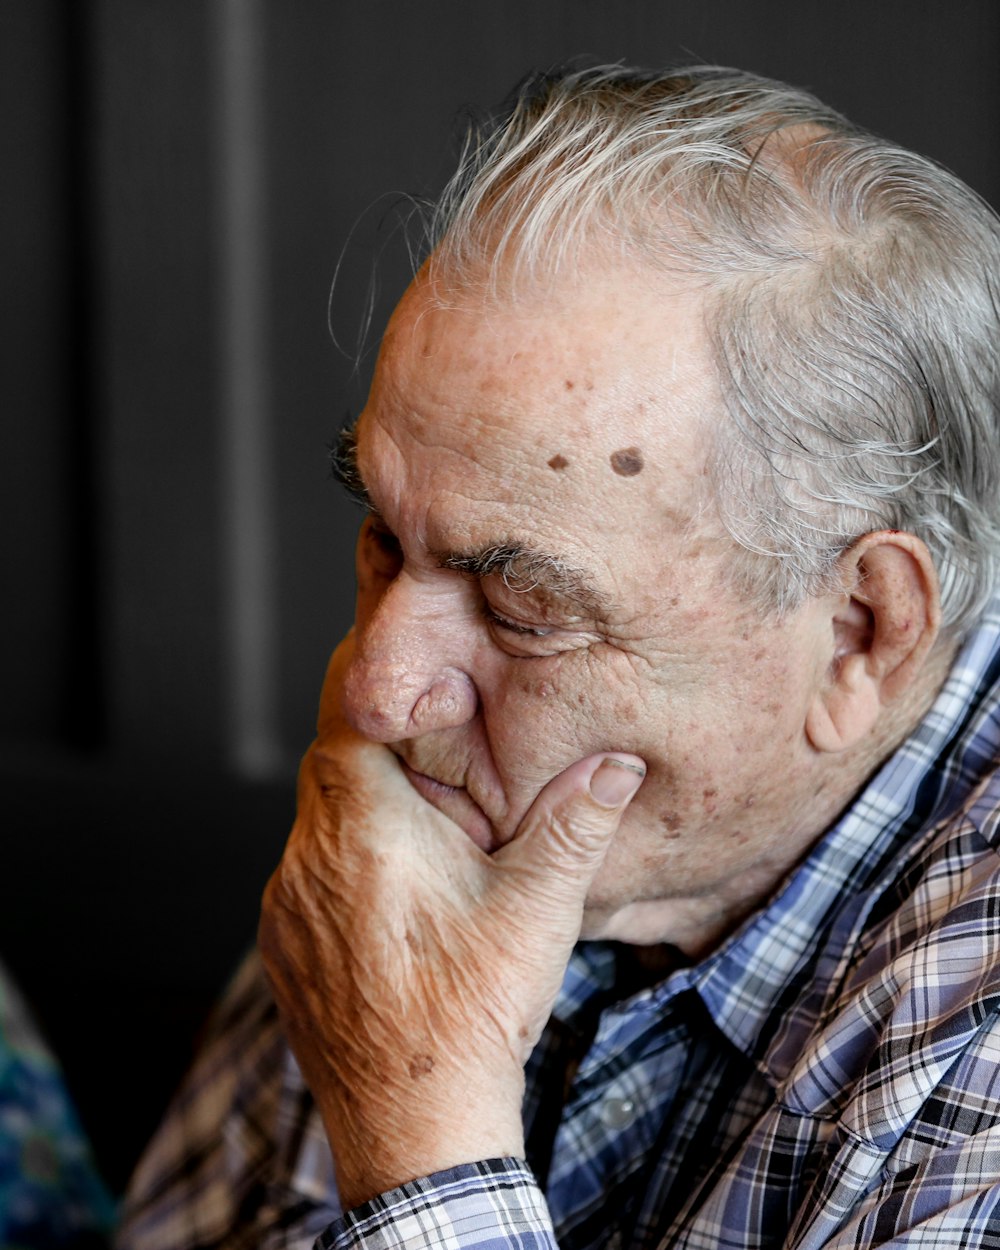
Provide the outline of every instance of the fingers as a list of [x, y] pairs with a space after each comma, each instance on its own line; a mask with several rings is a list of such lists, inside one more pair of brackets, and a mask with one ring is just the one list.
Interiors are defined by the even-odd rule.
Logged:
[[607, 756], [602, 759], [591, 775], [589, 783], [590, 796], [602, 808], [622, 810], [636, 793], [645, 776], [645, 765], [636, 757], [621, 757]]
[[646, 766], [636, 755], [612, 754], [583, 759], [552, 780], [539, 795], [522, 822], [516, 837], [495, 856], [497, 861], [537, 875], [545, 882], [547, 892], [565, 890], [582, 900], [616, 832], [622, 815], [643, 782]]

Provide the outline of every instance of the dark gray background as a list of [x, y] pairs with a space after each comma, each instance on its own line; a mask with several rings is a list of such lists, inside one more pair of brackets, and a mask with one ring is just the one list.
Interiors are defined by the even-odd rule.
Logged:
[[[307, 742], [326, 655], [351, 618], [353, 514], [328, 481], [324, 449], [346, 412], [363, 404], [365, 374], [332, 347], [326, 325], [330, 281], [354, 225], [332, 311], [338, 334], [354, 339], [374, 251], [386, 245], [386, 193], [434, 191], [449, 167], [454, 119], [465, 104], [494, 104], [526, 70], [582, 53], [649, 64], [696, 60], [732, 63], [808, 86], [860, 122], [943, 160], [995, 204], [1000, 198], [1000, 9], [995, 0], [841, 0], [836, 4], [799, 0], [344, 0], [7, 0], [0, 8], [3, 300], [1, 333], [4, 451], [0, 463], [7, 610], [1, 616], [0, 774], [4, 783], [0, 956], [16, 971], [61, 1055], [107, 1175], [119, 1185], [187, 1060], [198, 1023], [254, 929], [257, 897], [291, 820], [294, 759]], [[406, 271], [389, 246], [373, 323], [380, 325]]]

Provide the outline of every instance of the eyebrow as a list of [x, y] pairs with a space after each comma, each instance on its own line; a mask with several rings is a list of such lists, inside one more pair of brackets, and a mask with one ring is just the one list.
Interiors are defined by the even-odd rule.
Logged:
[[613, 610], [612, 600], [595, 588], [589, 575], [583, 570], [569, 564], [559, 557], [513, 541], [489, 545], [471, 552], [434, 552], [440, 567], [481, 579], [497, 575], [513, 593], [526, 594], [539, 590], [592, 619], [601, 620], [608, 618]]
[[345, 424], [329, 447], [329, 457], [332, 475], [345, 491], [353, 502], [368, 512], [377, 515], [378, 511], [361, 476], [357, 461], [357, 444], [356, 421], [352, 418], [349, 424]]
[[[528, 546], [515, 540], [504, 540], [468, 552], [446, 551], [431, 551], [439, 567], [479, 580], [498, 575], [511, 591], [524, 595], [538, 590], [595, 621], [608, 620], [615, 610], [613, 600], [596, 588], [589, 573], [558, 556]], [[379, 510], [372, 499], [358, 467], [356, 423], [352, 422], [341, 430], [329, 450], [332, 474], [353, 501], [369, 513], [378, 516]]]

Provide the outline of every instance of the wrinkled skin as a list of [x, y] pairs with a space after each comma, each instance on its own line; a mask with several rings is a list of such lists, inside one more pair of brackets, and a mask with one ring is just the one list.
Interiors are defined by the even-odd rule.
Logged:
[[[940, 676], [913, 685], [936, 632], [936, 585], [924, 545], [896, 532], [869, 535], [846, 557], [843, 593], [818, 596], [780, 618], [740, 598], [726, 574], [733, 549], [712, 516], [705, 490], [706, 417], [719, 407], [696, 299], [643, 285], [633, 274], [599, 274], [531, 309], [458, 300], [443, 308], [419, 278], [392, 320], [357, 436], [357, 465], [374, 509], [359, 537], [356, 632], [334, 655], [323, 697], [318, 739], [302, 765], [296, 827], [264, 901], [260, 947], [287, 1033], [325, 1121], [346, 1205], [442, 1167], [499, 1154], [521, 1154], [522, 1065], [548, 1014], [576, 938], [608, 936], [635, 943], [671, 942], [695, 958], [764, 901], [920, 713]], [[584, 576], [600, 605], [573, 601], [543, 576], [508, 579], [470, 566], [469, 557], [511, 542], [555, 555]], [[593, 801], [587, 786], [608, 753], [646, 772], [634, 801], [625, 802], [640, 773], [612, 766], [621, 791], [608, 806]]]
[[342, 1199], [348, 1206], [430, 1170], [486, 1155], [523, 1155], [520, 1114], [524, 1062], [542, 1030], [580, 927], [584, 899], [629, 798], [643, 778], [642, 762], [621, 755], [603, 767], [604, 803], [592, 798], [586, 785], [602, 758], [582, 762], [553, 781], [525, 818], [514, 842], [491, 857], [475, 846], [457, 826], [414, 793], [391, 752], [358, 736], [341, 716], [343, 673], [354, 646], [350, 636], [333, 655], [324, 690], [319, 735], [300, 770], [297, 817], [282, 864], [266, 892], [259, 943], [289, 1036], [324, 1119], [337, 1162]]
[[[779, 621], [742, 599], [726, 581], [733, 547], [706, 506], [704, 417], [720, 405], [696, 299], [645, 287], [629, 275], [599, 275], [541, 305], [482, 306], [472, 299], [441, 308], [419, 282], [405, 297], [385, 336], [371, 395], [357, 426], [357, 463], [378, 513], [365, 522], [358, 545], [357, 649], [345, 679], [347, 716], [359, 734], [389, 746], [416, 775], [449, 787], [421, 791], [487, 849], [507, 842], [544, 785], [576, 761], [601, 751], [627, 751], [645, 760], [649, 774], [587, 899], [584, 935], [640, 942], [696, 943], [705, 924], [728, 926], [794, 862], [836, 804], [805, 728], [808, 709], [834, 655], [834, 627], [823, 600]], [[607, 607], [599, 612], [563, 599], [534, 578], [468, 577], [441, 567], [442, 555], [467, 553], [511, 540], [555, 556], [583, 574]]]

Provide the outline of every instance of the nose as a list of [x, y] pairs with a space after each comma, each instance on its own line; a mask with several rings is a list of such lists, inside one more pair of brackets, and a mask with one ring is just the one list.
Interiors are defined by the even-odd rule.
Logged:
[[403, 571], [387, 588], [367, 621], [358, 623], [354, 653], [345, 678], [344, 705], [349, 723], [362, 735], [374, 741], [391, 742], [465, 724], [475, 716], [479, 702], [476, 687], [461, 663], [463, 658], [460, 619], [449, 594], [420, 586]]

